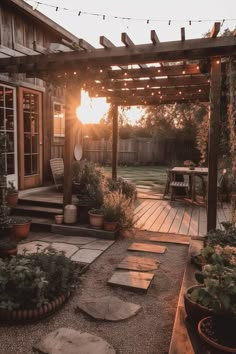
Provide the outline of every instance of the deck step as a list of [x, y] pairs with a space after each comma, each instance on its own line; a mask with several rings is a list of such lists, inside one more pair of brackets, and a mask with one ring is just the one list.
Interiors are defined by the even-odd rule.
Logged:
[[63, 209], [61, 208], [55, 208], [42, 206], [34, 205], [28, 205], [20, 204], [13, 210], [13, 214], [18, 215], [41, 217], [49, 217], [53, 218], [54, 215], [63, 213]]
[[49, 199], [48, 201], [42, 200], [37, 200], [39, 199], [34, 200], [31, 198], [19, 198], [18, 201], [18, 205], [22, 205], [39, 206], [51, 208], [62, 208], [63, 204], [62, 202], [51, 202]]
[[46, 218], [32, 217], [31, 227], [31, 231], [40, 232], [50, 232], [51, 230], [51, 225], [55, 222], [53, 218]]
[[64, 235], [75, 236], [85, 236], [98, 238], [103, 239], [114, 240], [118, 237], [118, 232], [114, 232], [106, 231], [105, 230], [92, 228], [88, 225], [77, 224], [73, 225], [69, 225], [63, 224], [59, 225], [55, 224], [52, 224], [51, 228], [51, 232]]

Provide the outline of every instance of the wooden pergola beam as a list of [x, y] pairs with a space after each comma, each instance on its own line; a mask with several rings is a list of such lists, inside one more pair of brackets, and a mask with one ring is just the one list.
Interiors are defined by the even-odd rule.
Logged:
[[220, 22], [215, 22], [210, 33], [210, 38], [216, 38], [219, 32], [220, 32], [221, 24]]
[[157, 35], [155, 30], [151, 30], [150, 35], [151, 40], [153, 45], [156, 45], [160, 43], [160, 41]]
[[151, 97], [146, 98], [137, 96], [137, 97], [118, 98], [116, 97], [111, 98], [107, 97], [107, 103], [115, 104], [119, 106], [140, 106], [151, 105], [170, 104], [179, 103], [200, 102], [209, 102], [209, 96], [207, 95], [200, 96], [198, 95], [190, 95], [188, 96], [165, 96], [167, 97], [160, 96], [163, 98], [153, 97], [149, 98]]
[[91, 52], [85, 51], [76, 51], [64, 53], [49, 54], [34, 56], [7, 58], [0, 59], [0, 72], [21, 72], [26, 73], [32, 71], [36, 72], [56, 70], [66, 70], [69, 66], [72, 70], [84, 67], [93, 66], [97, 67], [102, 66], [104, 67], [134, 64], [155, 63], [161, 61], [175, 61], [187, 59], [191, 60], [214, 56], [231, 56], [236, 54], [236, 36], [225, 36], [217, 38], [206, 38], [186, 40], [185, 41], [161, 42], [157, 45], [150, 44], [136, 45], [135, 48], [117, 47], [106, 49], [100, 48]]
[[171, 95], [194, 94], [209, 94], [210, 89], [210, 85], [198, 85], [194, 86], [184, 86], [164, 87], [156, 89], [146, 88], [142, 90], [131, 89], [127, 90], [119, 90], [109, 91], [104, 89], [97, 91], [99, 90], [88, 90], [90, 97], [107, 97], [105, 96], [114, 97], [120, 97], [136, 95], [140, 96], [144, 96], [149, 97], [147, 96], [167, 95]]
[[208, 187], [207, 210], [207, 231], [209, 231], [216, 228], [217, 206], [217, 173], [218, 151], [219, 124], [220, 120], [221, 106], [221, 63], [220, 58], [211, 58], [211, 82], [210, 105], [210, 123], [209, 130], [208, 153]]
[[172, 77], [166, 78], [138, 80], [132, 81], [117, 81], [112, 82], [108, 81], [108, 82], [104, 81], [101, 83], [91, 83], [92, 87], [91, 87], [94, 91], [98, 90], [107, 89], [113, 90], [125, 88], [156, 88], [176, 86], [180, 86], [209, 85], [208, 78], [202, 74], [197, 76], [192, 76]]
[[[122, 43], [124, 43], [126, 47], [135, 47], [135, 44], [134, 43], [128, 35], [127, 33], [123, 32], [121, 35], [121, 39]], [[142, 68], [147, 68], [147, 65], [145, 64], [139, 64], [139, 67]]]

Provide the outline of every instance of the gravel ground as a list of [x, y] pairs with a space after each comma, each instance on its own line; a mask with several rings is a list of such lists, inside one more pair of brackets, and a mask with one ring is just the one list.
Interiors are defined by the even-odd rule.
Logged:
[[[132, 237], [120, 239], [105, 252], [92, 264], [87, 272], [82, 277], [80, 285], [73, 296], [60, 311], [52, 316], [37, 323], [24, 325], [10, 326], [0, 326], [0, 354], [31, 354], [33, 345], [42, 336], [60, 327], [67, 327], [97, 335], [112, 344], [119, 354], [164, 354], [168, 353], [178, 296], [186, 263], [188, 248], [182, 245], [166, 244], [168, 250], [164, 255], [146, 254], [149, 257], [158, 258], [161, 263], [159, 269], [155, 271], [155, 276], [147, 293], [139, 293], [116, 287], [108, 286], [107, 282], [112, 275], [118, 263], [128, 254], [127, 249], [132, 242]], [[85, 314], [74, 311], [80, 300], [84, 300], [91, 296], [100, 297], [107, 295], [114, 295], [125, 301], [133, 302], [142, 306], [142, 310], [135, 316], [125, 321], [114, 323], [110, 322], [94, 321]], [[144, 254], [139, 252], [128, 252], [135, 256]]]

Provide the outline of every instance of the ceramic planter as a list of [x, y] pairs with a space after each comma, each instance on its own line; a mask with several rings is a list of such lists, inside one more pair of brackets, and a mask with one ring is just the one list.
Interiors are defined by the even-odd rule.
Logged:
[[104, 220], [104, 215], [94, 213], [94, 212], [90, 210], [88, 213], [89, 215], [89, 219], [90, 225], [94, 228], [101, 229], [103, 228]]
[[10, 208], [12, 208], [16, 207], [16, 206], [18, 202], [18, 192], [14, 193], [8, 193], [5, 198], [7, 203]]
[[108, 221], [104, 220], [104, 230], [112, 232], [116, 231], [118, 227], [118, 222], [116, 221]]
[[30, 231], [31, 221], [23, 223], [17, 223], [13, 224], [12, 230], [12, 234], [14, 239], [19, 240], [24, 239], [28, 237]]
[[55, 223], [58, 224], [62, 224], [64, 220], [64, 219], [63, 215], [55, 215]]
[[[232, 345], [229, 346], [225, 344], [224, 345], [220, 343], [220, 338], [217, 338], [217, 342], [209, 337], [206, 330], [206, 326], [210, 327], [209, 328], [208, 331], [210, 330], [213, 335], [217, 337], [217, 336], [214, 330], [214, 323], [215, 319], [211, 317], [205, 317], [199, 322], [198, 327], [198, 333], [200, 337], [207, 349], [209, 349], [210, 353], [213, 354], [227, 354], [232, 353], [230, 354], [236, 353], [236, 346], [232, 347]], [[235, 322], [231, 324], [231, 320], [227, 326], [227, 322], [217, 319], [220, 323], [220, 327], [222, 327], [221, 337], [223, 337], [223, 332], [227, 333], [226, 335], [228, 338], [228, 335], [227, 330], [231, 332], [230, 337], [235, 338]], [[234, 342], [235, 344], [235, 339]]]
[[194, 290], [200, 287], [203, 287], [203, 285], [196, 285], [187, 289], [184, 295], [184, 300], [185, 310], [188, 317], [193, 324], [197, 325], [197, 323], [205, 317], [210, 316], [211, 316], [213, 312], [209, 309], [191, 300], [190, 295], [192, 292]]

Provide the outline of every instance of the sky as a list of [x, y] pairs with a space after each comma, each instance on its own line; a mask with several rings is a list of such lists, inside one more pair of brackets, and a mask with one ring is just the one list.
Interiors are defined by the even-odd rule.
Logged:
[[[232, 29], [236, 28], [236, 0], [164, 0], [160, 1], [156, 0], [96, 0], [88, 0], [84, 1], [74, 0], [24, 0], [29, 4], [68, 30], [79, 38], [82, 38], [97, 48], [99, 48], [99, 36], [104, 35], [117, 46], [123, 45], [120, 39], [122, 32], [126, 32], [135, 44], [139, 44], [150, 43], [150, 31], [154, 29], [156, 32], [160, 41], [171, 41], [180, 40], [180, 31], [181, 27], [185, 27], [185, 33], [186, 39], [199, 38], [212, 28], [214, 22], [218, 21], [222, 22], [221, 33], [227, 28]], [[91, 103], [87, 102], [87, 103], [91, 112]], [[90, 112], [91, 117], [94, 114]], [[138, 114], [136, 109], [135, 115]], [[92, 13], [97, 15], [89, 15]]]

